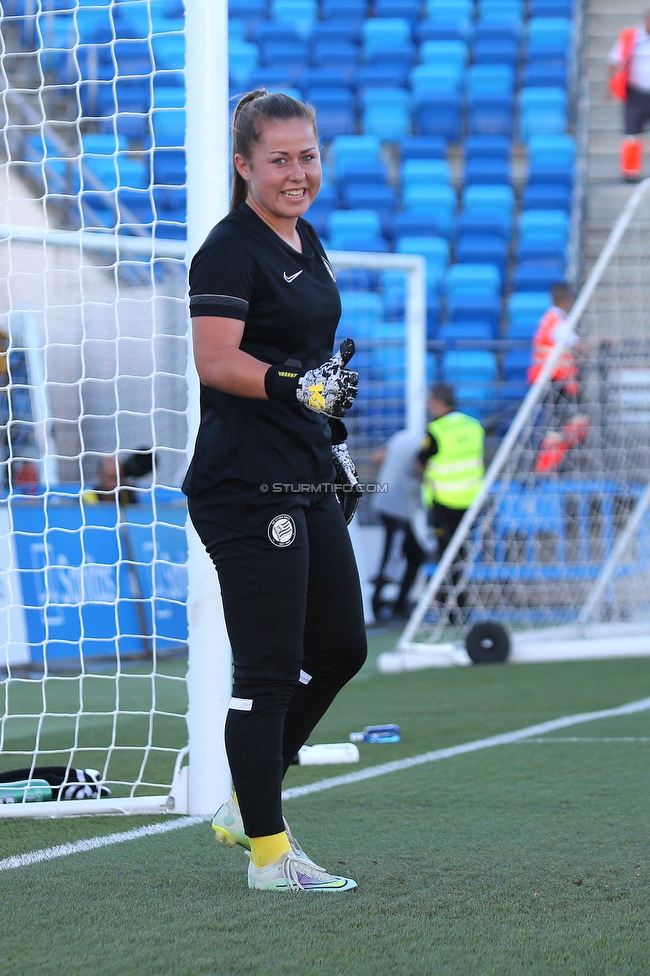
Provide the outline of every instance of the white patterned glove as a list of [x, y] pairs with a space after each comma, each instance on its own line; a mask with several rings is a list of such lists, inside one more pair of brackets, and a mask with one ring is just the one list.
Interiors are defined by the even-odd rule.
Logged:
[[358, 392], [359, 374], [355, 371], [346, 369], [345, 366], [355, 352], [355, 345], [353, 339], [345, 339], [341, 344], [339, 351], [329, 360], [321, 366], [307, 371], [299, 378], [296, 393], [297, 399], [311, 410], [336, 418], [342, 418], [350, 408]]
[[349, 453], [346, 441], [341, 443], [332, 445], [332, 453], [336, 476], [336, 495], [343, 510], [347, 525], [351, 522], [356, 512], [362, 494], [362, 490], [358, 480], [358, 474], [354, 463]]

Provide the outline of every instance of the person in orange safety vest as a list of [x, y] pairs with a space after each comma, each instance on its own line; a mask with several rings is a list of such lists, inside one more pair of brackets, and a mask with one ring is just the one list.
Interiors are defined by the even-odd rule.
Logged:
[[[579, 392], [578, 369], [575, 353], [578, 335], [570, 330], [565, 337], [568, 344], [561, 356], [551, 376], [552, 384], [548, 400], [544, 405], [545, 423], [552, 428], [546, 431], [535, 460], [535, 472], [548, 473], [559, 470], [565, 460], [569, 450], [586, 439], [591, 423], [586, 415], [574, 412]], [[552, 290], [553, 305], [540, 320], [533, 340], [532, 351], [532, 361], [527, 377], [531, 384], [538, 378], [549, 356], [557, 344], [560, 330], [566, 322], [574, 301], [573, 291], [566, 284], [556, 284]]]
[[[566, 321], [574, 301], [574, 294], [566, 284], [556, 284], [551, 291], [553, 305], [542, 317], [539, 322], [533, 339], [531, 363], [527, 373], [528, 384], [532, 384], [540, 374], [548, 357], [556, 346], [559, 331]], [[579, 391], [577, 362], [571, 348], [567, 348], [562, 354], [551, 377], [552, 382], [561, 383], [566, 395], [576, 397]], [[574, 346], [578, 339], [576, 332], [571, 332], [567, 338], [570, 347]]]
[[624, 134], [620, 152], [620, 169], [622, 177], [629, 181], [636, 181], [641, 178], [643, 162], [643, 129], [650, 121], [650, 10], [645, 13], [643, 23], [635, 27], [622, 30], [608, 57], [609, 67], [609, 95], [623, 102]]

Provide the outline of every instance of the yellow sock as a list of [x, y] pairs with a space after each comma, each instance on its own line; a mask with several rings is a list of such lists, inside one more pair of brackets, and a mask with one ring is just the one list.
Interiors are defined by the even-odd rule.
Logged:
[[277, 861], [285, 852], [291, 850], [287, 835], [285, 830], [277, 834], [262, 837], [250, 838], [251, 848], [251, 858], [255, 867], [260, 868]]
[[238, 807], [239, 807], [239, 803], [238, 800], [237, 795], [238, 794], [234, 793], [232, 794], [232, 798]]

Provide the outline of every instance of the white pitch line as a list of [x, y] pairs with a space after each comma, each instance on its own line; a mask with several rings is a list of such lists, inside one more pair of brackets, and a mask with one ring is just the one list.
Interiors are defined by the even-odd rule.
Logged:
[[650, 742], [650, 737], [546, 737], [544, 738], [537, 738], [525, 740], [525, 744], [533, 743], [531, 744], [562, 743], [574, 743], [589, 742], [593, 743], [618, 742], [632, 743], [641, 742]]
[[[537, 737], [561, 729], [588, 722], [627, 715], [650, 710], [650, 697], [615, 708], [567, 716], [511, 732], [496, 735], [480, 740], [440, 749], [419, 755], [374, 766], [352, 773], [329, 778], [283, 791], [282, 798], [286, 800], [324, 791], [342, 785], [348, 785], [447, 758]], [[128, 831], [89, 839], [11, 857], [0, 861], [0, 872], [132, 840], [151, 835], [160, 834], [205, 822], [211, 817], [196, 816], [179, 818], [169, 822], [157, 823]]]
[[319, 792], [341, 785], [347, 785], [443, 759], [492, 747], [513, 743], [575, 725], [602, 719], [632, 714], [650, 709], [650, 697], [617, 708], [568, 716], [522, 729], [459, 745], [440, 749], [420, 755], [370, 767], [351, 773], [323, 780], [310, 784], [285, 790], [282, 795], [284, 800]]
[[165, 833], [203, 822], [206, 817], [183, 817], [170, 821], [151, 824], [124, 832], [100, 836], [13, 856], [0, 861], [0, 871], [23, 867], [41, 862], [101, 848], [152, 835]]

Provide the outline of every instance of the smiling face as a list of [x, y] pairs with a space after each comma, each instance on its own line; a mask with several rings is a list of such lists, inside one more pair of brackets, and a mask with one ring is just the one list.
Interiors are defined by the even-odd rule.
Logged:
[[273, 226], [279, 221], [294, 221], [306, 211], [318, 193], [322, 179], [321, 161], [316, 134], [311, 123], [303, 119], [292, 119], [281, 121], [267, 121], [263, 123], [258, 141], [254, 143], [250, 158], [246, 159], [239, 154], [235, 154], [234, 161], [238, 171], [247, 184], [247, 203], [260, 217]]

